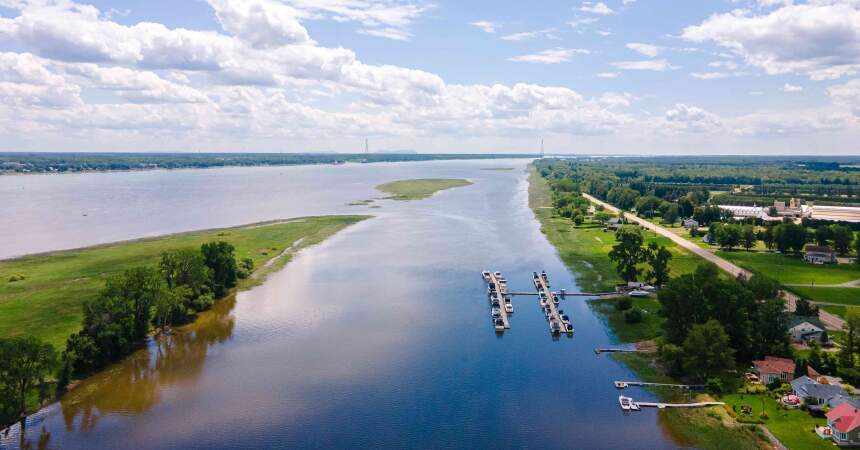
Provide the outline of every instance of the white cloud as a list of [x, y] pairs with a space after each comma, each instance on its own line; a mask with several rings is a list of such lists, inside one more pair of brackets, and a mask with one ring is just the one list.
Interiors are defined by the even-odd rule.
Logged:
[[586, 25], [597, 22], [599, 20], [595, 18], [577, 18], [566, 22], [567, 25], [573, 28], [578, 28], [581, 26]]
[[495, 33], [502, 25], [498, 23], [483, 20], [481, 21], [472, 22], [471, 25], [476, 27], [487, 33]]
[[782, 87], [782, 91], [792, 93], [799, 92], [803, 91], [803, 86], [793, 85], [787, 83]]
[[513, 41], [519, 41], [528, 40], [540, 37], [546, 37], [552, 39], [556, 38], [554, 34], [557, 30], [554, 28], [549, 28], [547, 29], [525, 32], [514, 33], [507, 35], [501, 37], [502, 40]]
[[580, 11], [596, 14], [603, 15], [609, 15], [615, 12], [603, 2], [592, 3], [594, 2], [583, 2], [582, 6], [580, 7]]
[[596, 74], [597, 77], [601, 78], [605, 78], [609, 79], [616, 78], [620, 76], [620, 72], [604, 72]]
[[665, 113], [665, 118], [667, 122], [681, 129], [696, 132], [711, 132], [715, 131], [722, 126], [722, 122], [719, 117], [706, 111], [700, 107], [690, 106], [683, 104], [677, 104]]
[[661, 59], [659, 60], [629, 61], [614, 62], [610, 64], [617, 69], [622, 70], [630, 70], [653, 71], [664, 72], [662, 71], [678, 69], [678, 67], [672, 65], [666, 60]]
[[649, 57], [656, 57], [660, 50], [658, 46], [648, 44], [640, 43], [630, 43], [626, 44], [627, 48]]
[[575, 54], [589, 54], [590, 50], [580, 49], [573, 49], [557, 47], [545, 50], [536, 53], [525, 55], [515, 56], [508, 59], [509, 61], [520, 62], [540, 63], [545, 64], [556, 64], [569, 61]]
[[[699, 25], [685, 28], [682, 35], [684, 39], [695, 42], [711, 41], [744, 58], [747, 64], [763, 69], [767, 74], [779, 74], [794, 73], [807, 75], [816, 80], [837, 78], [856, 73], [860, 65], [860, 12], [856, 7], [860, 4], [854, 0], [814, 0], [806, 4], [784, 6], [763, 14], [756, 14], [746, 10], [738, 10], [730, 13], [713, 15]], [[773, 2], [774, 6], [785, 2]]]
[[265, 48], [277, 47], [292, 44], [302, 44], [310, 42], [310, 38], [306, 29], [302, 26], [297, 18], [302, 15], [294, 8], [272, 0], [208, 0], [224, 30], [244, 40], [254, 47]]

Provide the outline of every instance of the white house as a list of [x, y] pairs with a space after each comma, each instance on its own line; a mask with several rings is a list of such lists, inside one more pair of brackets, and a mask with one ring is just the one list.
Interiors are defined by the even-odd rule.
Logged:
[[817, 341], [820, 343], [826, 339], [825, 328], [818, 317], [810, 316], [792, 316], [789, 325], [789, 333], [793, 342], [798, 343], [806, 343], [812, 341]]

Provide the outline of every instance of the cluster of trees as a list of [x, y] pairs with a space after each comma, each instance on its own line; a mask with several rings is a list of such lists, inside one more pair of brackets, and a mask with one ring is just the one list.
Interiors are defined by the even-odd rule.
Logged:
[[200, 249], [184, 249], [164, 252], [158, 267], [139, 267], [130, 269], [109, 278], [99, 295], [85, 304], [82, 330], [70, 336], [63, 354], [59, 382], [62, 388], [73, 377], [89, 373], [125, 356], [144, 340], [152, 327], [161, 330], [176, 324], [186, 322], [197, 313], [211, 307], [215, 299], [222, 297], [237, 283], [237, 279], [246, 276], [253, 267], [253, 260], [245, 259], [241, 265], [236, 261], [233, 245], [221, 241], [202, 244]]
[[[847, 255], [851, 249], [853, 237], [853, 231], [847, 226], [835, 224], [828, 225], [820, 225], [815, 230], [814, 240], [819, 245], [830, 245], [840, 255]], [[860, 240], [857, 244], [860, 245]]]
[[[616, 243], [612, 248], [609, 254], [609, 259], [615, 263], [617, 273], [625, 282], [637, 281], [642, 273], [645, 272], [645, 280], [655, 286], [661, 286], [669, 280], [669, 266], [672, 256], [670, 251], [655, 242], [651, 242], [645, 247], [644, 238], [639, 228], [632, 226], [624, 226], [616, 232]], [[647, 264], [647, 270], [643, 268], [643, 264]]]
[[723, 279], [715, 265], [703, 263], [693, 272], [673, 279], [659, 292], [658, 297], [665, 320], [658, 355], [670, 372], [676, 375], [693, 377], [702, 381], [714, 378], [724, 378], [728, 372], [736, 367], [736, 362], [743, 363], [768, 355], [790, 356], [789, 340], [787, 335], [788, 319], [781, 296], [778, 282], [757, 274], [749, 279]]
[[717, 223], [713, 223], [710, 228], [710, 233], [713, 239], [721, 248], [730, 250], [736, 247], [740, 246], [748, 251], [756, 246], [758, 239], [755, 229], [753, 225], [727, 224]]
[[28, 397], [35, 391], [39, 403], [51, 396], [48, 379], [52, 374], [56, 365], [56, 353], [51, 345], [43, 343], [35, 338], [28, 337], [24, 338], [0, 338], [0, 396], [0, 425], [11, 423], [21, 418], [26, 410]]
[[569, 179], [562, 179], [555, 182], [551, 185], [553, 201], [553, 207], [559, 216], [571, 219], [578, 225], [583, 223], [588, 213], [590, 202], [581, 195], [577, 185]]

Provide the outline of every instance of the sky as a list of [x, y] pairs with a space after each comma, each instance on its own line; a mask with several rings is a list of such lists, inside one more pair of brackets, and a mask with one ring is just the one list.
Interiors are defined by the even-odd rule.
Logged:
[[544, 139], [547, 154], [773, 154], [860, 155], [860, 0], [618, 0], [590, 1], [418, 0], [99, 0], [0, 0], [0, 151], [361, 152], [366, 138], [372, 151], [408, 150], [443, 153], [534, 153]]

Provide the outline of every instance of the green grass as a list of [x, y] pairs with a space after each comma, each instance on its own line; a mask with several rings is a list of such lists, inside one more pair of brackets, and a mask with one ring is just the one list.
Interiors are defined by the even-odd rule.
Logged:
[[827, 424], [824, 418], [814, 418], [807, 413], [798, 409], [781, 409], [777, 400], [765, 394], [738, 394], [724, 395], [720, 400], [725, 402], [728, 410], [737, 409], [737, 417], [741, 420], [740, 405], [749, 405], [752, 409], [752, 415], [746, 420], [758, 420], [764, 405], [764, 410], [769, 418], [763, 421], [765, 425], [788, 449], [797, 450], [833, 448], [832, 443], [821, 439], [812, 431], [813, 427]]
[[794, 292], [820, 302], [834, 303], [850, 305], [860, 306], [860, 288], [847, 288], [791, 287], [790, 290]]
[[632, 298], [632, 307], [641, 309], [645, 312], [642, 322], [635, 324], [627, 324], [624, 318], [624, 312], [616, 309], [617, 299], [598, 299], [590, 301], [590, 306], [603, 317], [614, 332], [617, 339], [622, 342], [638, 342], [657, 338], [661, 333], [661, 327], [665, 319], [659, 315], [660, 311], [660, 302], [655, 298]]
[[[156, 265], [164, 251], [181, 248], [198, 247], [206, 241], [223, 240], [235, 245], [237, 259], [251, 258], [259, 269], [253, 279], [243, 280], [241, 287], [248, 287], [261, 282], [265, 274], [278, 269], [289, 261], [289, 257], [279, 259], [269, 267], [263, 268], [266, 262], [275, 257], [301, 240], [294, 249], [317, 243], [347, 226], [363, 220], [369, 216], [324, 216], [255, 224], [233, 228], [199, 231], [110, 244], [80, 249], [47, 253], [0, 261], [0, 337], [31, 335], [49, 342], [59, 349], [63, 347], [67, 337], [79, 329], [82, 317], [82, 304], [99, 292], [108, 276], [139, 265]], [[14, 275], [24, 275], [24, 280], [12, 282], [7, 281]]]
[[788, 255], [764, 252], [746, 252], [742, 250], [735, 251], [718, 251], [717, 255], [753, 272], [759, 272], [777, 280], [783, 284], [810, 284], [814, 282], [816, 285], [833, 284], [838, 284], [860, 279], [860, 269], [855, 265], [816, 265], [804, 262], [800, 257]]
[[401, 180], [387, 183], [376, 186], [376, 189], [391, 195], [387, 199], [406, 201], [409, 200], [417, 200], [427, 198], [431, 196], [435, 193], [442, 190], [471, 185], [470, 181], [463, 179], [415, 179], [411, 180]]

